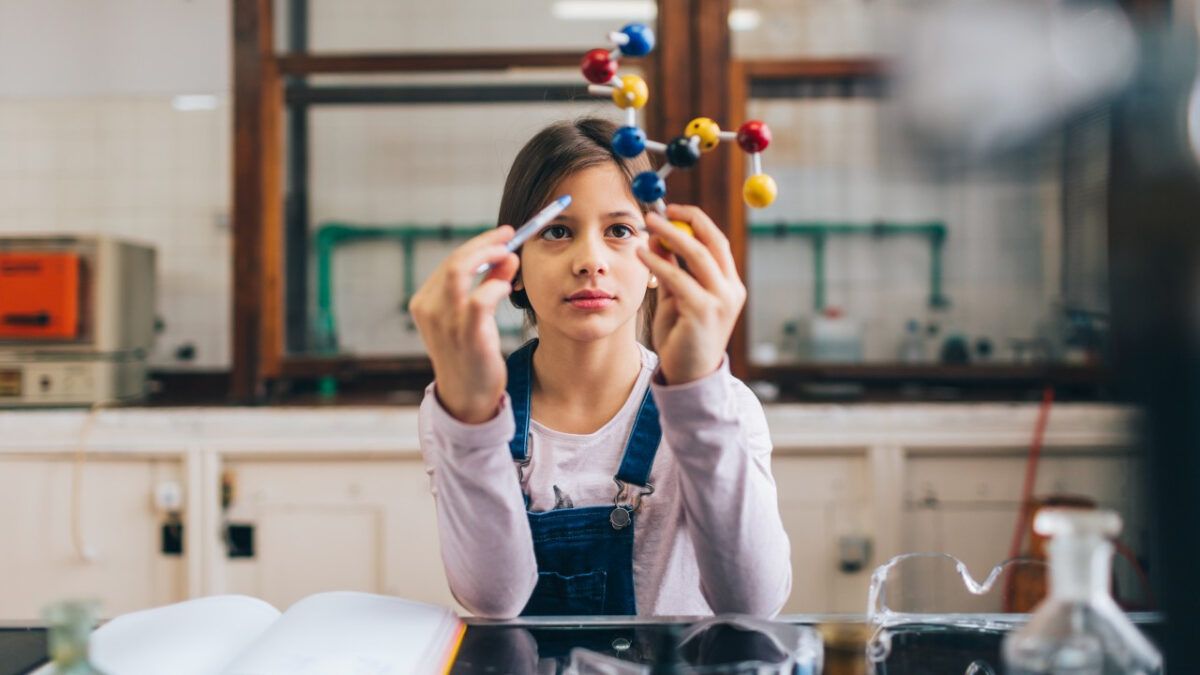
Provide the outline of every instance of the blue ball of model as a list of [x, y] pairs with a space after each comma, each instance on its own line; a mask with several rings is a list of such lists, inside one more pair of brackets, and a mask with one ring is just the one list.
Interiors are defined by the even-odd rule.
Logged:
[[621, 31], [629, 38], [626, 44], [619, 46], [623, 55], [634, 57], [639, 57], [647, 55], [653, 50], [655, 43], [654, 31], [644, 24], [632, 23], [625, 26]]
[[613, 150], [619, 155], [626, 158], [633, 158], [641, 154], [645, 149], [646, 135], [643, 130], [635, 126], [623, 126], [616, 131], [612, 139]]
[[635, 197], [640, 201], [646, 203], [653, 203], [660, 199], [665, 195], [666, 189], [664, 180], [654, 171], [646, 171], [637, 175], [632, 182], [632, 191]]

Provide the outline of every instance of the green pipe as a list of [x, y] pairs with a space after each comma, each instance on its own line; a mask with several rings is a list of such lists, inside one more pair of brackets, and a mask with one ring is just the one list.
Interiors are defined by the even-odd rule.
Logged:
[[812, 242], [813, 253], [814, 295], [813, 301], [814, 311], [818, 313], [822, 312], [826, 307], [825, 284], [825, 269], [826, 233], [818, 232], [813, 235]]
[[[400, 241], [403, 248], [404, 280], [402, 307], [407, 313], [410, 300], [416, 289], [415, 250], [417, 242], [430, 240], [453, 241], [464, 240], [491, 229], [493, 225], [483, 225], [459, 227], [406, 224], [385, 227], [363, 226], [339, 222], [328, 222], [320, 225], [316, 230], [317, 292], [316, 352], [323, 353], [337, 353], [337, 328], [332, 289], [332, 261], [334, 249], [346, 242], [387, 239]], [[949, 303], [942, 291], [942, 266], [946, 227], [944, 223], [937, 221], [910, 223], [877, 222], [866, 224], [839, 222], [813, 221], [769, 224], [751, 224], [748, 231], [751, 238], [803, 236], [813, 240], [814, 307], [817, 312], [822, 311], [826, 304], [826, 244], [828, 236], [866, 235], [880, 237], [918, 235], [929, 237], [931, 250], [929, 306], [944, 307]]]
[[949, 302], [942, 289], [943, 252], [947, 229], [943, 222], [935, 221], [909, 223], [877, 222], [867, 224], [816, 221], [770, 224], [750, 224], [750, 238], [801, 236], [811, 238], [813, 247], [814, 289], [813, 306], [815, 311], [821, 312], [826, 306], [825, 255], [827, 237], [833, 235], [866, 235], [876, 237], [885, 237], [918, 235], [929, 238], [931, 255], [930, 270], [930, 287], [928, 301], [929, 307], [938, 308], [948, 306]]
[[317, 330], [316, 348], [319, 353], [334, 353], [338, 352], [337, 339], [337, 325], [333, 303], [332, 282], [332, 260], [334, 249], [347, 242], [382, 239], [399, 240], [403, 248], [404, 262], [404, 282], [402, 308], [407, 312], [409, 302], [416, 289], [415, 256], [415, 242], [426, 240], [456, 241], [468, 239], [490, 229], [494, 226], [454, 227], [436, 227], [417, 225], [405, 225], [385, 227], [362, 226], [330, 221], [319, 226], [316, 233], [317, 279]]
[[942, 293], [943, 252], [946, 235], [944, 227], [940, 233], [931, 236], [930, 290], [929, 306], [933, 308], [944, 308], [950, 306], [949, 298]]
[[402, 309], [406, 314], [409, 310], [409, 304], [416, 287], [415, 254], [415, 241], [411, 238], [405, 238], [402, 240], [404, 264], [404, 290], [402, 302]]

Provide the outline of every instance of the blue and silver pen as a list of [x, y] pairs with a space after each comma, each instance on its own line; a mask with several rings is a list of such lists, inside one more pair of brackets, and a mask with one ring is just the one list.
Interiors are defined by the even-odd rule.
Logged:
[[[571, 195], [563, 195], [535, 215], [515, 232], [513, 238], [506, 243], [506, 247], [509, 252], [515, 252], [531, 237], [568, 207], [571, 202]], [[485, 273], [494, 267], [490, 262], [477, 267], [476, 274]]]

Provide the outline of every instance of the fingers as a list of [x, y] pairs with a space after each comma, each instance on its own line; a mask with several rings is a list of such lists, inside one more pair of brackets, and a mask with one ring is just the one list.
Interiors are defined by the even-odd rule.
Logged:
[[519, 268], [519, 257], [514, 253], [509, 253], [499, 263], [493, 262], [493, 267], [489, 270], [482, 283], [497, 279], [510, 282], [513, 280]]
[[440, 274], [446, 277], [445, 287], [449, 298], [461, 297], [469, 291], [480, 267], [487, 264], [498, 266], [511, 254], [503, 244], [512, 238], [513, 231], [511, 227], [505, 225], [472, 238], [460, 246], [443, 262], [435, 276]]
[[685, 222], [692, 226], [696, 239], [700, 242], [711, 252], [719, 267], [725, 275], [736, 274], [736, 268], [728, 239], [703, 210], [696, 206], [676, 204], [672, 204], [667, 206], [667, 217]]
[[468, 240], [459, 247], [460, 250], [469, 249], [498, 243], [503, 244], [510, 240], [515, 233], [514, 227], [508, 225], [502, 225], [494, 229], [483, 232]]
[[494, 313], [498, 304], [511, 293], [512, 287], [510, 282], [504, 279], [496, 278], [488, 278], [468, 295], [467, 306], [469, 322], [474, 327], [480, 320], [490, 318]]
[[726, 283], [726, 276], [714, 259], [713, 255], [702, 243], [672, 225], [655, 212], [647, 213], [646, 220], [649, 231], [666, 242], [671, 251], [684, 260], [693, 276], [707, 289], [717, 291]]
[[696, 306], [701, 306], [713, 296], [704, 289], [697, 280], [673, 263], [663, 259], [645, 247], [639, 247], [636, 252], [639, 258], [659, 280], [661, 287], [665, 289], [669, 295], [675, 297], [685, 304]]
[[669, 297], [660, 300], [655, 310], [655, 322], [668, 327], [674, 325], [679, 317], [679, 310], [677, 298]]

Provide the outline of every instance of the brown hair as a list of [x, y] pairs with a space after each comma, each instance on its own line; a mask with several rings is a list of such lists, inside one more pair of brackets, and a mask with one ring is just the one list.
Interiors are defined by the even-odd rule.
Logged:
[[[565, 178], [581, 170], [608, 162], [616, 164], [631, 182], [636, 174], [654, 169], [645, 153], [631, 159], [624, 158], [616, 154], [611, 147], [611, 139], [618, 128], [617, 124], [604, 118], [584, 117], [571, 121], [560, 121], [546, 127], [533, 136], [517, 154], [507, 176], [499, 209], [498, 224], [509, 224], [516, 227], [525, 222], [550, 201], [557, 188]], [[513, 305], [524, 310], [529, 324], [536, 324], [536, 317], [524, 290], [514, 290], [509, 297]], [[650, 289], [642, 306], [642, 317], [647, 344], [657, 295]], [[639, 202], [644, 213], [647, 207]]]

